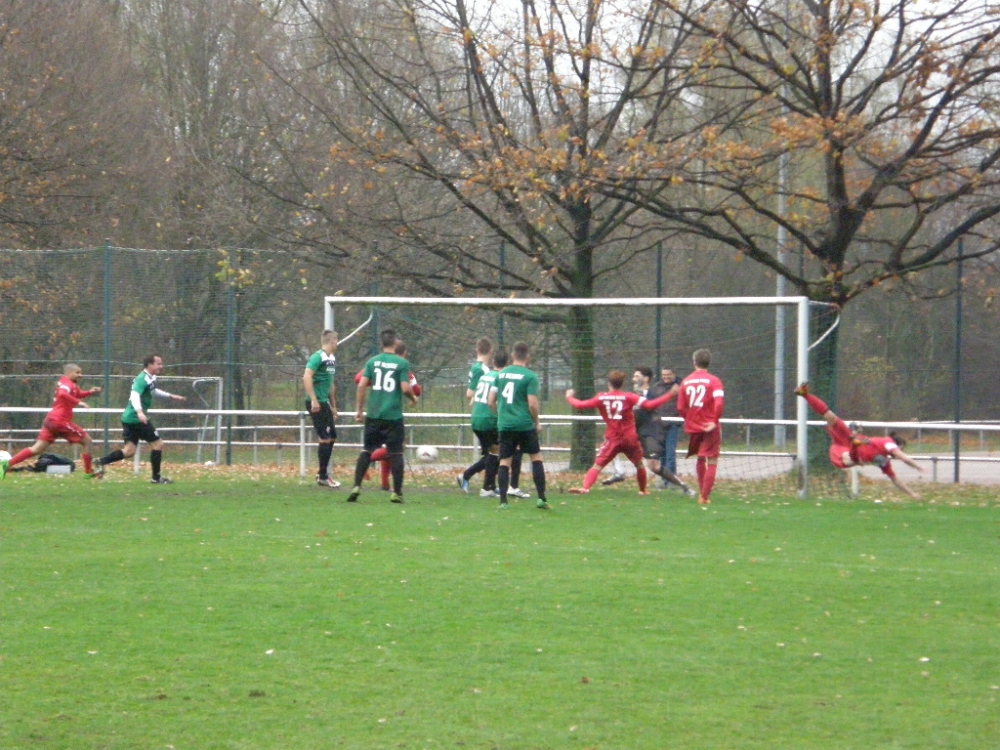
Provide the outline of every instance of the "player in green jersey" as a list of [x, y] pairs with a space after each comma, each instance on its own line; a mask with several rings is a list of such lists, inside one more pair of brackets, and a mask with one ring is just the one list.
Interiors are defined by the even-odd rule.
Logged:
[[491, 355], [492, 343], [487, 339], [480, 339], [480, 351], [484, 342], [489, 343], [488, 362], [481, 359], [471, 367], [468, 394], [471, 394], [472, 407], [471, 416], [471, 427], [479, 442], [482, 454], [479, 460], [467, 468], [457, 479], [459, 486], [468, 494], [469, 479], [481, 470], [485, 472], [481, 497], [499, 497], [496, 487], [496, 477], [499, 464], [497, 420], [496, 414], [489, 408], [489, 393], [495, 382], [497, 372], [508, 364], [508, 355], [501, 350]]
[[[472, 430], [480, 441], [482, 456], [456, 478], [458, 486], [468, 495], [470, 479], [481, 471], [485, 472], [483, 486], [479, 497], [499, 497], [495, 483], [498, 464], [496, 440], [496, 418], [488, 405], [489, 387], [484, 385], [481, 379], [485, 374], [492, 373], [488, 379], [491, 385], [496, 372], [510, 363], [508, 356], [500, 351], [493, 355], [493, 344], [489, 338], [483, 337], [478, 340], [476, 350], [477, 360], [470, 368], [466, 397], [472, 406]], [[523, 498], [530, 498], [530, 494], [519, 489], [522, 452], [518, 449], [512, 459], [508, 495]], [[495, 360], [497, 356], [502, 356], [504, 362], [498, 365]], [[477, 428], [477, 423], [488, 422], [488, 426]], [[492, 434], [486, 435], [480, 433], [484, 430]]]
[[498, 422], [499, 457], [498, 482], [500, 494], [500, 508], [506, 508], [512, 460], [516, 450], [520, 449], [529, 456], [532, 464], [532, 477], [538, 494], [537, 507], [541, 509], [549, 509], [546, 499], [546, 480], [538, 436], [539, 416], [539, 382], [537, 377], [528, 367], [530, 352], [527, 344], [519, 342], [514, 345], [512, 352], [512, 364], [500, 370], [490, 391], [489, 406], [497, 414]]
[[[405, 466], [403, 452], [405, 437], [402, 408], [404, 395], [413, 405], [418, 401], [409, 382], [410, 365], [408, 361], [395, 353], [397, 338], [395, 331], [387, 329], [380, 333], [382, 352], [367, 360], [358, 384], [356, 400], [357, 405], [356, 420], [364, 424], [363, 445], [355, 467], [354, 486], [347, 498], [347, 502], [356, 502], [361, 491], [361, 485], [371, 462], [371, 453], [384, 444], [390, 461], [393, 489], [390, 500], [395, 503], [403, 503], [402, 489]], [[371, 392], [366, 413], [365, 403], [369, 387]]]
[[128, 403], [121, 417], [124, 443], [123, 447], [97, 460], [94, 464], [94, 476], [99, 478], [104, 475], [104, 466], [134, 456], [140, 440], [147, 442], [151, 446], [150, 461], [152, 472], [151, 484], [171, 484], [173, 480], [161, 475], [163, 441], [147, 414], [154, 396], [165, 400], [186, 401], [185, 397], [167, 392], [157, 387], [157, 378], [163, 370], [163, 361], [159, 355], [151, 354], [143, 359], [143, 369], [134, 379]]
[[308, 358], [303, 375], [303, 384], [306, 396], [305, 406], [310, 415], [318, 437], [318, 472], [316, 477], [317, 485], [332, 488], [340, 488], [340, 483], [329, 477], [329, 466], [337, 436], [335, 421], [338, 415], [336, 401], [336, 387], [335, 383], [336, 365], [335, 353], [338, 345], [338, 337], [335, 331], [325, 330], [321, 337], [321, 347]]

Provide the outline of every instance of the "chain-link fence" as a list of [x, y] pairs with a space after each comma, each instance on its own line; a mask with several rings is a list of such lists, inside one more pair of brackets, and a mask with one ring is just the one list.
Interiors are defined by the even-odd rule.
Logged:
[[[131, 382], [146, 354], [159, 353], [190, 407], [244, 410], [302, 410], [301, 376], [307, 356], [317, 348], [323, 323], [323, 297], [339, 291], [337, 269], [313, 257], [280, 251], [234, 249], [141, 250], [108, 246], [58, 251], [0, 251], [0, 407], [47, 407], [64, 362], [75, 361], [85, 369], [84, 388], [100, 384], [106, 391], [90, 403], [113, 410], [124, 407]], [[375, 348], [379, 329], [394, 327], [406, 341], [425, 394], [416, 410], [431, 413], [465, 413], [466, 375], [477, 337], [486, 335], [507, 346], [520, 338], [532, 344], [532, 367], [540, 374], [544, 414], [568, 414], [561, 392], [572, 383], [573, 348], [593, 346], [595, 387], [601, 388], [609, 368], [670, 367], [684, 376], [695, 348], [708, 345], [717, 356], [714, 366], [727, 384], [727, 417], [764, 420], [773, 416], [775, 401], [775, 322], [773, 310], [640, 310], [619, 308], [599, 312], [586, 335], [573, 322], [537, 309], [531, 315], [462, 308], [451, 311], [385, 306], [378, 309], [340, 310], [335, 324], [344, 335], [372, 315], [372, 322], [339, 351], [337, 379], [341, 411], [353, 412], [354, 375]], [[914, 356], [913, 348], [932, 353], [926, 337], [911, 333], [892, 337], [892, 346], [879, 344], [881, 329], [867, 330], [865, 320], [855, 316], [841, 328], [843, 391], [877, 394], [878, 414], [869, 407], [847, 411], [849, 417], [938, 419], [946, 417], [951, 369], [940, 366], [940, 357]], [[0, 430], [37, 430], [38, 414], [7, 410], [0, 414]], [[967, 419], [991, 419], [989, 404], [967, 389]], [[772, 429], [753, 429], [751, 442], [764, 447], [773, 437]], [[378, 287], [377, 267], [370, 288], [346, 291], [387, 295], [400, 290]], [[793, 381], [783, 385], [786, 416], [794, 413]], [[911, 310], [928, 318], [927, 330], [942, 332], [927, 305]], [[937, 405], [933, 413], [913, 404], [914, 393]], [[186, 427], [205, 433], [218, 428], [196, 420]], [[111, 410], [100, 427], [116, 430], [118, 421]], [[869, 377], [870, 360], [877, 353], [881, 364]], [[250, 426], [245, 418], [233, 417], [232, 426]], [[875, 320], [886, 320], [891, 313], [880, 309]], [[432, 440], [446, 444], [454, 441], [443, 434]], [[788, 378], [794, 378], [794, 363], [788, 361]], [[973, 384], [986, 381], [972, 372]], [[986, 345], [972, 347], [978, 357]]]

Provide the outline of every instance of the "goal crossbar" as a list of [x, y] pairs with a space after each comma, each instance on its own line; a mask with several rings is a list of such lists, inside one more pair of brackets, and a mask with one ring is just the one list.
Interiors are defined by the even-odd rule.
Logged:
[[[797, 311], [796, 364], [798, 383], [809, 382], [809, 298], [802, 296], [766, 297], [608, 298], [555, 298], [449, 297], [443, 298], [423, 297], [327, 296], [324, 299], [324, 324], [327, 329], [335, 329], [334, 307], [348, 305], [386, 305], [470, 307], [486, 308], [539, 307], [600, 307], [673, 306], [677, 307], [746, 306], [795, 307]], [[806, 498], [808, 457], [808, 407], [804, 399], [796, 399], [796, 421], [797, 425], [796, 460], [799, 473], [799, 497]]]
[[449, 306], [484, 307], [529, 307], [533, 306], [560, 307], [616, 307], [639, 306], [736, 306], [740, 305], [755, 306], [796, 306], [809, 303], [808, 298], [797, 296], [775, 297], [698, 297], [678, 298], [650, 297], [624, 298], [482, 298], [460, 297], [433, 298], [423, 297], [345, 296], [328, 296], [323, 299], [328, 309], [333, 305], [357, 304], [372, 305]]

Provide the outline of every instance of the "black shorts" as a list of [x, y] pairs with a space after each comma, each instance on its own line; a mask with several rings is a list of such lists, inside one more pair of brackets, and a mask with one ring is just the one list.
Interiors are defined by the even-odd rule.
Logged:
[[405, 432], [403, 420], [384, 420], [371, 418], [365, 420], [363, 434], [363, 450], [370, 452], [384, 445], [390, 454], [402, 452], [405, 441]]
[[161, 439], [154, 425], [151, 423], [144, 424], [140, 423], [123, 423], [123, 442], [138, 445], [141, 440], [147, 443], [155, 443]]
[[506, 458], [512, 458], [515, 452], [519, 449], [525, 454], [531, 456], [540, 453], [540, 445], [537, 430], [532, 429], [527, 431], [502, 431], [498, 433], [499, 449], [499, 458], [502, 460]]
[[495, 430], [472, 430], [478, 439], [483, 457], [487, 455], [492, 447], [498, 444], [498, 432]]
[[305, 409], [311, 416], [313, 425], [320, 440], [336, 440], [337, 436], [335, 422], [331, 406], [329, 402], [321, 402], [319, 412], [311, 412], [311, 400], [305, 399]]
[[659, 460], [661, 456], [663, 445], [660, 434], [641, 436], [640, 441], [642, 446], [643, 458], [651, 460]]

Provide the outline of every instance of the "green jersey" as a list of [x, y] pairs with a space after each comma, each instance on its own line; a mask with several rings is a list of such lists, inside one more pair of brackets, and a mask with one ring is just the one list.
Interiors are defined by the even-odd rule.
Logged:
[[490, 372], [489, 367], [478, 361], [471, 365], [468, 375], [468, 390], [475, 392], [480, 379], [484, 373]]
[[306, 369], [313, 371], [313, 387], [318, 402], [322, 404], [329, 401], [330, 386], [336, 371], [336, 357], [332, 354], [328, 354], [321, 348], [311, 355], [306, 364]]
[[153, 393], [156, 389], [156, 376], [149, 374], [144, 370], [137, 375], [132, 384], [129, 402], [122, 415], [121, 422], [131, 424], [141, 424], [134, 403], [134, 399], [138, 399], [144, 413], [148, 412], [152, 402]]
[[496, 376], [496, 381], [492, 388], [497, 391], [498, 427], [499, 432], [517, 431], [521, 432], [535, 429], [535, 423], [528, 405], [528, 395], [537, 396], [539, 391], [539, 381], [536, 375], [526, 367], [518, 365], [511, 365], [501, 370]]
[[369, 379], [371, 391], [366, 412], [368, 418], [387, 420], [403, 420], [402, 408], [403, 395], [399, 385], [409, 380], [410, 368], [407, 360], [395, 354], [382, 353], [368, 359], [362, 374]]
[[489, 393], [495, 384], [497, 371], [487, 371], [479, 374], [475, 388], [470, 384], [470, 389], [474, 390], [471, 418], [471, 426], [474, 431], [497, 431], [497, 415], [489, 408]]

